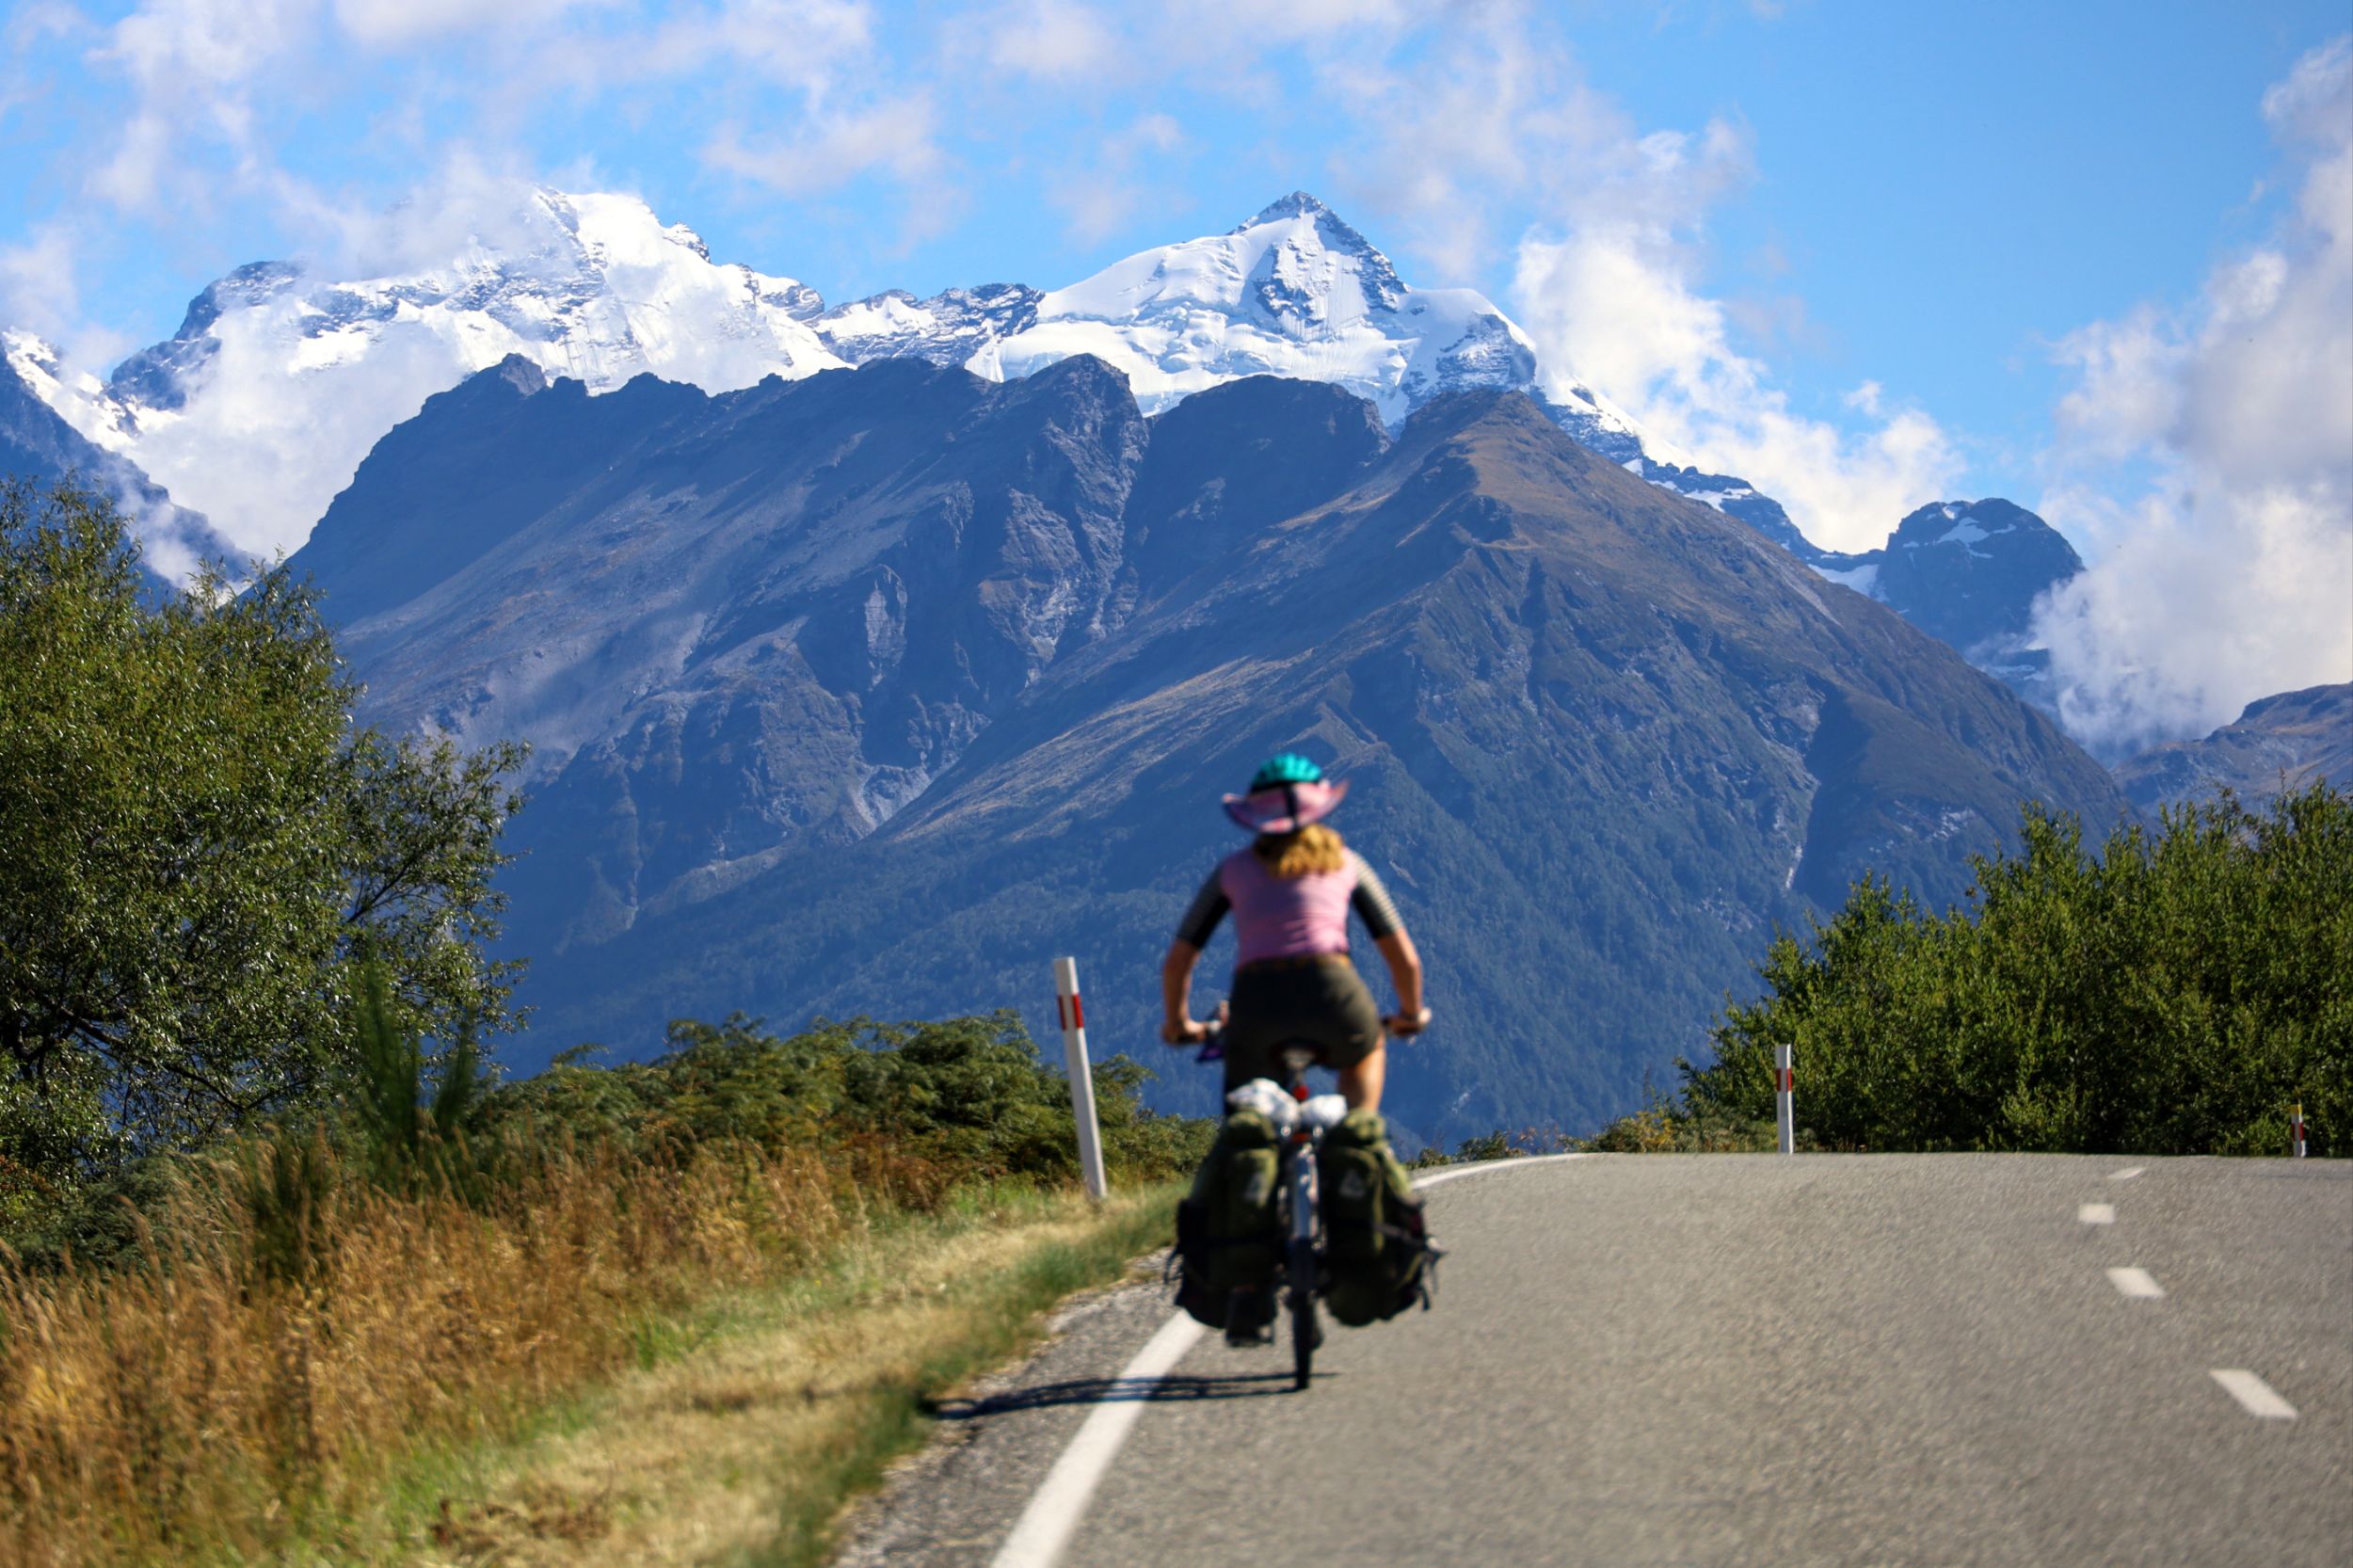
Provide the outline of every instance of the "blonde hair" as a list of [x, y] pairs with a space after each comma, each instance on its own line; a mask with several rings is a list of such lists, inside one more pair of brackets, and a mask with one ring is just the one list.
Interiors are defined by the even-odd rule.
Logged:
[[1344, 842], [1335, 830], [1321, 824], [1313, 824], [1286, 834], [1263, 833], [1254, 842], [1254, 851], [1277, 879], [1295, 879], [1310, 874], [1336, 872], [1345, 866]]

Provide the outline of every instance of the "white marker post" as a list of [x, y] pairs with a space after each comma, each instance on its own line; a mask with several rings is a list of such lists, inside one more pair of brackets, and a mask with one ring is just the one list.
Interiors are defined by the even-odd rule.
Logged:
[[1776, 1044], [1776, 1101], [1779, 1152], [1785, 1155], [1794, 1154], [1794, 1112], [1793, 1106], [1794, 1081], [1792, 1061], [1793, 1046], [1786, 1042]]
[[2292, 1156], [2298, 1159], [2305, 1158], [2307, 1153], [2307, 1140], [2305, 1124], [2300, 1101], [2292, 1106]]
[[1089, 1196], [1097, 1203], [1106, 1198], [1108, 1190], [1085, 1037], [1082, 1004], [1074, 957], [1063, 957], [1053, 960], [1058, 1013], [1065, 1051], [1065, 1064], [1072, 1093], [1083, 1180]]

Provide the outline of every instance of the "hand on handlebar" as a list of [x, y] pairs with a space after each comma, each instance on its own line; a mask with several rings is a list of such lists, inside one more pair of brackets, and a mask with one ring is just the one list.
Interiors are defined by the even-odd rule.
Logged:
[[1161, 1037], [1165, 1044], [1178, 1048], [1201, 1043], [1225, 1028], [1230, 1015], [1229, 1003], [1222, 1000], [1218, 1005], [1213, 1021], [1204, 1023], [1186, 1016], [1163, 1022]]
[[1429, 1025], [1433, 1016], [1430, 1008], [1424, 1007], [1413, 1015], [1399, 1014], [1384, 1018], [1384, 1028], [1388, 1033], [1401, 1037], [1417, 1034]]

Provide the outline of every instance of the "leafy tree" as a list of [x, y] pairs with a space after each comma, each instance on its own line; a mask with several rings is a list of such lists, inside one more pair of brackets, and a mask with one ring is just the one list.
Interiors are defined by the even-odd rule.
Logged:
[[69, 482], [45, 490], [0, 485], [0, 1224], [52, 1206], [140, 1153], [197, 1144], [311, 1096], [352, 1051], [355, 978], [363, 956], [384, 964], [399, 1025], [443, 1039], [510, 1027], [511, 968], [484, 957], [504, 903], [491, 888], [500, 829], [520, 801], [502, 781], [521, 754], [508, 746], [463, 757], [447, 744], [394, 743], [350, 725], [354, 696], [310, 593], [280, 564], [233, 595], [217, 570], [159, 602], [142, 591], [136, 545], [111, 502]]
[[1801, 1128], [1829, 1147], [2273, 1154], [2287, 1148], [2290, 1105], [2304, 1104], [2315, 1153], [2353, 1152], [2353, 798], [2319, 782], [2254, 812], [2232, 796], [2165, 813], [2157, 832], [2121, 826], [2095, 856], [2074, 820], [2028, 809], [2018, 854], [1977, 861], [1973, 905], [1935, 917], [1870, 877], [1807, 943], [1782, 935], [1759, 966], [1767, 993], [1752, 1005], [1731, 1007], [1715, 1033], [1717, 1061], [1687, 1072], [1686, 1101], [1695, 1111], [1758, 1119], [1771, 1116], [1773, 1045], [1794, 1045]]

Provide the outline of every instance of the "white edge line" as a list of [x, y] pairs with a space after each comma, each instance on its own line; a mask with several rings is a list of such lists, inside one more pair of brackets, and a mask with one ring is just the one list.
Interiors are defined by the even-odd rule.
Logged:
[[2161, 1299], [2167, 1294], [2147, 1271], [2137, 1267], [2109, 1268], [2105, 1271], [2107, 1277], [2118, 1290], [2128, 1298], [2142, 1299]]
[[[1117, 1376], [1125, 1397], [1096, 1406], [1052, 1465], [991, 1562], [991, 1568], [1054, 1568], [1155, 1385], [1172, 1372], [1206, 1330], [1181, 1311], [1169, 1318]], [[1592, 1158], [1588, 1154], [1575, 1153], [1489, 1161], [1420, 1177], [1415, 1184], [1417, 1190], [1487, 1172]]]
[[2214, 1369], [2209, 1374], [2250, 1414], [2261, 1418], [2292, 1420], [2297, 1418], [2297, 1410], [2275, 1391], [2257, 1374], [2246, 1369]]
[[1201, 1325], [1180, 1312], [1168, 1320], [1118, 1375], [1120, 1384], [1127, 1386], [1126, 1398], [1097, 1405], [1058, 1458], [992, 1561], [992, 1568], [1050, 1568], [1059, 1559], [1154, 1385], [1170, 1372], [1204, 1332]]
[[1452, 1180], [1489, 1173], [1495, 1171], [1593, 1158], [1593, 1154], [1581, 1152], [1553, 1155], [1524, 1157], [1481, 1162], [1419, 1177], [1414, 1184], [1417, 1190], [1424, 1190]]

